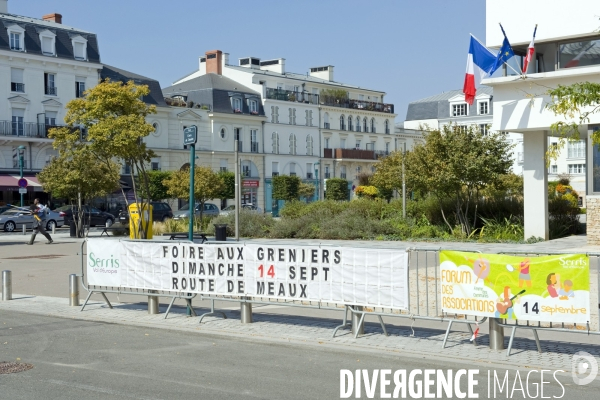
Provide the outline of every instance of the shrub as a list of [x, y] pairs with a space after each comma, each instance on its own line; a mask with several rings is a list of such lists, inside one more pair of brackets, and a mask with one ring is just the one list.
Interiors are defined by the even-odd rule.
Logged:
[[337, 178], [332, 178], [327, 180], [327, 188], [325, 192], [325, 196], [327, 200], [332, 200], [343, 201], [348, 200], [349, 196], [348, 183], [345, 179]]
[[355, 194], [359, 197], [361, 197], [373, 199], [378, 196], [378, 189], [374, 186], [357, 186], [355, 190]]
[[[239, 231], [240, 237], [259, 238], [269, 237], [271, 231], [275, 223], [274, 218], [269, 214], [258, 213], [250, 210], [241, 209], [239, 216], [240, 229]], [[210, 224], [206, 228], [205, 232], [210, 235], [214, 235], [215, 231], [214, 224], [227, 224], [227, 234], [229, 238], [235, 236], [235, 213], [230, 213], [225, 216], [218, 216], [212, 219]]]

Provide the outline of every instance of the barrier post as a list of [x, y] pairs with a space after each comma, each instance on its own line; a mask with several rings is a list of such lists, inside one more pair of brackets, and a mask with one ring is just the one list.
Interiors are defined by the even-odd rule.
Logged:
[[24, 224], [23, 223], [22, 228], [23, 235], [26, 235], [26, 225]]
[[79, 301], [79, 280], [77, 275], [75, 274], [70, 274], [69, 277], [69, 306], [80, 306]]
[[[155, 295], [149, 295], [148, 298], [148, 314], [159, 314], [159, 297]], [[157, 291], [153, 290], [148, 290], [148, 293], [157, 293]]]
[[496, 318], [489, 318], [489, 345], [491, 350], [504, 350], [504, 328], [500, 323], [500, 319]]
[[[244, 301], [240, 303], [241, 311], [241, 323], [252, 323], [252, 303], [251, 303]], [[248, 300], [248, 298], [244, 296], [243, 300]]]
[[3, 271], [2, 272], [2, 301], [7, 301], [12, 300], [12, 274], [10, 270], [5, 270]]
[[[352, 312], [352, 332], [355, 337], [359, 335], [363, 335], [364, 333], [364, 321], [363, 314], [359, 313]], [[354, 310], [359, 311], [363, 311], [363, 307], [361, 306], [353, 306]]]

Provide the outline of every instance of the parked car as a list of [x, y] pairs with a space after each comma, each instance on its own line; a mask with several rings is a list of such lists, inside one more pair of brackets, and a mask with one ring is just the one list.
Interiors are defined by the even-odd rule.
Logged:
[[[84, 224], [87, 224], [89, 220], [90, 226], [94, 226], [98, 225], [103, 226], [111, 226], [115, 221], [115, 216], [109, 213], [101, 211], [93, 207], [87, 205], [83, 205], [84, 215]], [[73, 207], [70, 205], [66, 205], [54, 210], [54, 211], [59, 213], [64, 219], [64, 225], [70, 225], [71, 221], [73, 221], [73, 212], [75, 212], [77, 218], [78, 210], [78, 206]]]
[[[262, 213], [262, 209], [252, 204], [243, 204], [242, 207], [243, 210], [247, 210], [254, 211], [258, 213]], [[221, 210], [222, 211], [218, 214], [221, 215], [228, 215], [233, 212], [235, 211], [235, 205], [230, 205]]]
[[[164, 222], [166, 219], [173, 218], [173, 213], [171, 208], [168, 203], [162, 202], [150, 202], [153, 208], [152, 213], [153, 222], [154, 221]], [[129, 214], [128, 209], [120, 210], [118, 219], [121, 224], [129, 224]]]
[[[34, 218], [29, 212], [15, 208], [12, 208], [0, 214], [0, 228], [7, 232], [12, 232], [21, 229], [22, 225], [26, 225], [26, 229], [32, 229]], [[45, 229], [51, 231], [55, 225], [56, 229], [64, 224], [64, 218], [59, 213], [48, 210], [46, 217], [46, 224]]]
[[[202, 216], [215, 216], [219, 215], [219, 208], [215, 204], [209, 203], [204, 203], [203, 211]], [[188, 206], [179, 210], [174, 213], [174, 219], [180, 219], [189, 217], [189, 204]], [[198, 216], [200, 215], [200, 206], [201, 205], [197, 204], [195, 210], [195, 215]]]
[[14, 208], [11, 206], [6, 205], [4, 206], [0, 206], [0, 214], [1, 214], [6, 211]]

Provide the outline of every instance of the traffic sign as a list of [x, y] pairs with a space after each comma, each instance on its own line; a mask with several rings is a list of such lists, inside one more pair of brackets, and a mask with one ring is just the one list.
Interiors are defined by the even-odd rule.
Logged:
[[19, 193], [21, 194], [25, 194], [27, 193], [27, 189], [25, 188], [19, 188]]
[[196, 144], [197, 140], [197, 128], [194, 124], [194, 126], [191, 126], [184, 129], [184, 145]]
[[26, 188], [28, 185], [28, 181], [24, 178], [20, 178], [18, 181], [18, 186], [21, 188]]

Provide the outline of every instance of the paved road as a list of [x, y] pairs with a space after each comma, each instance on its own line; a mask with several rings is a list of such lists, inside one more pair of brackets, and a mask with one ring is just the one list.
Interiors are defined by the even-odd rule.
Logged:
[[[257, 343], [252, 341], [145, 328], [124, 326], [0, 311], [0, 361], [19, 361], [33, 364], [34, 368], [28, 371], [7, 375], [0, 375], [0, 392], [3, 399], [208, 399], [213, 400], [230, 399], [340, 399], [340, 369], [365, 369], [372, 373], [376, 369], [406, 370], [423, 369], [479, 369], [477, 391], [479, 398], [488, 398], [487, 370], [484, 365], [449, 363], [403, 357], [399, 354], [387, 355], [357, 350], [338, 351], [302, 346]], [[588, 386], [574, 386], [570, 376], [559, 374], [556, 379], [564, 386], [564, 398], [596, 399], [600, 385], [598, 381]], [[550, 374], [545, 376], [544, 395], [561, 397], [563, 390]], [[539, 377], [533, 374], [529, 382], [530, 397], [534, 396]], [[511, 391], [516, 381], [517, 370], [508, 370]], [[500, 394], [497, 387], [497, 398], [507, 398], [506, 389]], [[507, 370], [497, 369], [496, 373], [503, 378]], [[518, 389], [511, 398], [524, 398]], [[368, 398], [362, 385], [361, 398]], [[526, 382], [524, 372], [521, 381], [525, 390]], [[379, 398], [379, 388], [374, 398]]]

